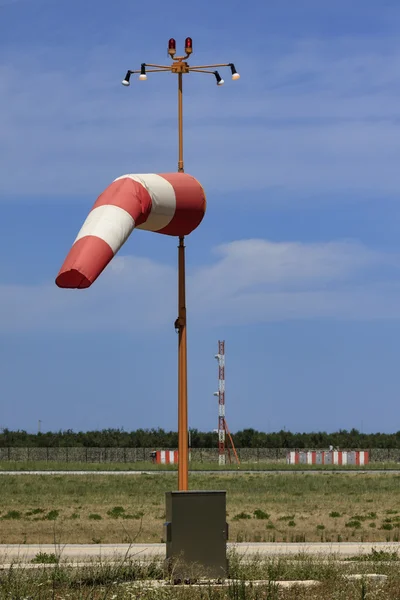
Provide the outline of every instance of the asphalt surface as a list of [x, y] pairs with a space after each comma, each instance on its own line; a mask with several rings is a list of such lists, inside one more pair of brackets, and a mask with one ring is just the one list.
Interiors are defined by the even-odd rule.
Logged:
[[[157, 557], [166, 557], [166, 544], [157, 544], [50, 544], [0, 545], [0, 562], [7, 563], [18, 561], [24, 562], [32, 560], [39, 552], [54, 553], [64, 559], [76, 561], [103, 559], [120, 559], [129, 557], [139, 560], [147, 560]], [[228, 543], [228, 550], [234, 549], [241, 557], [258, 555], [266, 557], [280, 555], [292, 556], [301, 553], [322, 557], [332, 556], [345, 558], [365, 554], [370, 554], [373, 549], [400, 553], [400, 543], [392, 542], [360, 543], [356, 542], [345, 542], [341, 543]]]
[[[400, 469], [380, 469], [374, 470], [370, 469], [366, 470], [359, 469], [355, 470], [347, 470], [318, 469], [314, 470], [203, 470], [188, 471], [192, 475], [196, 474], [203, 475], [218, 475], [269, 474], [283, 475], [298, 474], [365, 474], [380, 475], [391, 474], [400, 475]], [[177, 475], [177, 470], [129, 470], [125, 471], [99, 470], [65, 470], [19, 471], [12, 471], [0, 470], [0, 475], [122, 475], [126, 476], [131, 475]]]

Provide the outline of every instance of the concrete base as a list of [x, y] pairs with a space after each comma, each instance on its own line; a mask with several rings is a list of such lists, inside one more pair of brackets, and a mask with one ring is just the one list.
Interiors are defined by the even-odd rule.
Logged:
[[166, 519], [165, 528], [166, 550], [166, 565], [171, 576], [176, 580], [205, 578], [220, 579], [227, 577], [228, 567], [226, 549], [228, 534], [228, 526], [226, 522], [226, 491], [189, 491], [185, 492], [166, 492]]

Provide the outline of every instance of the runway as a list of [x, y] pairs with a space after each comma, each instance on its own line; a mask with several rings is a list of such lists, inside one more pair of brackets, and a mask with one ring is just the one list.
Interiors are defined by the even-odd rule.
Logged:
[[[23, 562], [29, 562], [40, 552], [53, 553], [65, 560], [82, 562], [82, 561], [103, 559], [114, 560], [128, 558], [138, 560], [150, 560], [158, 557], [163, 559], [166, 554], [166, 544], [159, 543], [157, 544], [38, 544], [14, 545], [0, 545], [0, 563]], [[314, 556], [323, 557], [328, 557], [333, 555], [338, 558], [347, 558], [371, 553], [373, 549], [400, 553], [400, 543], [392, 542], [361, 543], [355, 542], [343, 542], [341, 543], [228, 543], [228, 550], [234, 550], [242, 557], [259, 555], [263, 557], [274, 556], [293, 556], [303, 553]]]

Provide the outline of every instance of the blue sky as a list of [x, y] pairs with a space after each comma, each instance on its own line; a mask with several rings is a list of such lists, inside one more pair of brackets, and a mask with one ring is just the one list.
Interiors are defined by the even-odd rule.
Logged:
[[125, 173], [167, 172], [176, 170], [176, 81], [168, 74], [155, 75], [126, 89], [120, 83], [128, 68], [137, 69], [141, 62], [167, 62], [167, 39], [193, 36], [193, 64], [234, 61], [242, 78], [236, 83], [225, 73], [225, 86], [219, 88], [212, 77], [188, 75], [185, 79], [185, 168], [205, 186], [209, 207], [202, 225], [187, 239], [190, 426], [209, 431], [217, 425], [217, 365], [214, 357], [219, 339], [226, 340], [227, 418], [231, 431], [247, 427], [304, 431], [358, 427], [366, 431], [398, 431], [399, 427], [400, 278], [399, 259], [400, 44], [398, 37], [400, 6], [394, 1], [323, 2], [316, 0], [247, 3], [223, 0], [210, 3], [165, 2], [135, 3], [124, 0], [0, 0], [0, 129], [1, 133], [0, 190], [0, 357], [1, 397], [0, 426], [35, 431], [40, 418], [44, 430], [157, 427], [176, 429], [176, 240], [137, 230], [93, 287], [84, 291], [57, 289], [53, 280], [94, 200], [112, 180]]

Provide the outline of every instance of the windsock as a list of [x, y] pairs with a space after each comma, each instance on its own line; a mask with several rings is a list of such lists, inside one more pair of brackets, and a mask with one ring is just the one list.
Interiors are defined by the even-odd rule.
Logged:
[[99, 196], [80, 230], [56, 278], [56, 285], [61, 288], [87, 288], [94, 282], [121, 247], [135, 228], [147, 230], [172, 236], [185, 236], [192, 232], [201, 222], [205, 214], [206, 200], [204, 191], [200, 183], [190, 175], [183, 173], [169, 173], [167, 174], [130, 174], [119, 177]]

